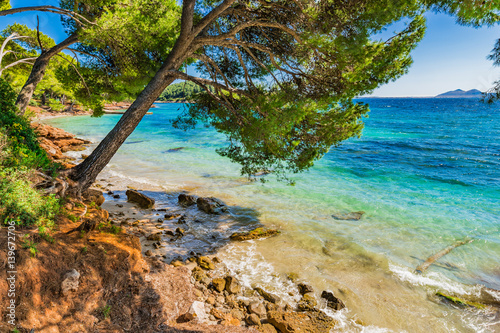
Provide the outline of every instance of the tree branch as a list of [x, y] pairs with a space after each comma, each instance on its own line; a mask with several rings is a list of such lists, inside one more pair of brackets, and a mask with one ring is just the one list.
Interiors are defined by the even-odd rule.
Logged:
[[70, 61], [59, 54], [55, 54], [60, 57], [66, 61], [72, 66], [79, 76], [82, 81], [83, 84], [87, 91], [89, 96], [91, 96], [91, 93], [83, 77], [80, 73], [75, 65]]
[[195, 77], [179, 71], [171, 70], [166, 72], [167, 75], [175, 77], [179, 79], [187, 80], [191, 81], [200, 85], [209, 85], [219, 89], [225, 90], [229, 92], [234, 93], [245, 96], [252, 99], [251, 95], [245, 91], [227, 86], [211, 80]]
[[42, 44], [40, 39], [39, 22], [39, 17], [37, 14], [37, 40], [40, 47], [42, 54], [45, 50]]
[[209, 13], [201, 19], [199, 23], [195, 26], [193, 30], [194, 36], [196, 36], [202, 32], [206, 27], [216, 19], [236, 1], [237, 0], [224, 0], [220, 5], [216, 7]]
[[60, 15], [64, 15], [69, 17], [79, 24], [84, 25], [82, 22], [83, 21], [91, 25], [95, 25], [95, 23], [89, 20], [83, 16], [75, 12], [54, 6], [47, 5], [45, 6], [35, 6], [15, 8], [7, 10], [0, 11], [0, 16], [5, 16], [23, 12], [32, 11], [38, 11], [55, 13]]

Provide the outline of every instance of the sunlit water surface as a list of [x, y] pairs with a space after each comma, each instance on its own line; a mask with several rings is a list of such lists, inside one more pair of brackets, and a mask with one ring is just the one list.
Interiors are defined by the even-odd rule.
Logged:
[[[485, 105], [474, 99], [369, 99], [371, 111], [361, 138], [348, 140], [341, 147], [333, 149], [308, 172], [295, 176], [297, 186], [289, 186], [272, 180], [266, 183], [250, 182], [240, 175], [239, 167], [215, 153], [215, 149], [227, 144], [224, 136], [205, 126], [186, 132], [172, 128], [170, 121], [182, 111], [183, 104], [158, 104], [151, 115], [147, 115], [112, 160], [105, 172], [121, 179], [139, 181], [145, 190], [151, 183], [169, 193], [187, 191], [194, 194], [216, 196], [232, 206], [230, 218], [239, 222], [237, 226], [250, 229], [260, 224], [281, 229], [283, 233], [278, 237], [223, 246], [219, 255], [247, 286], [262, 285], [292, 303], [299, 298], [287, 295], [288, 291], [297, 292], [284, 275], [292, 271], [315, 287], [318, 295], [325, 289], [334, 291], [347, 305], [347, 309], [333, 314], [339, 321], [336, 331], [361, 332], [500, 332], [499, 314], [493, 311], [454, 307], [444, 303], [434, 294], [439, 291], [455, 295], [479, 295], [483, 286], [500, 291], [500, 107]], [[99, 119], [86, 116], [52, 119], [45, 122], [96, 142], [102, 139], [118, 120], [120, 115], [106, 115]], [[471, 243], [457, 248], [442, 258], [422, 275], [415, 274], [414, 269], [431, 255], [465, 237], [475, 240]], [[354, 211], [365, 211], [361, 220], [337, 220], [331, 216]]]

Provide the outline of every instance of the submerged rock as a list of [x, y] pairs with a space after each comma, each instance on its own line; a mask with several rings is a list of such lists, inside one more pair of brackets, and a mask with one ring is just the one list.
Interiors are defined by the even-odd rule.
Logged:
[[365, 213], [364, 211], [360, 211], [356, 212], [352, 212], [345, 214], [333, 214], [332, 217], [338, 220], [360, 220], [361, 218]]
[[306, 295], [304, 294], [310, 293], [314, 291], [312, 287], [312, 286], [309, 285], [304, 283], [299, 283], [298, 285], [299, 293], [302, 295]]
[[198, 198], [196, 202], [199, 209], [209, 214], [220, 214], [227, 211], [227, 206], [220, 200], [216, 198], [212, 197], [200, 197], [202, 198]]
[[138, 204], [140, 208], [148, 209], [153, 207], [155, 203], [155, 200], [135, 190], [130, 190], [130, 189], [126, 191], [127, 200], [131, 202], [134, 202]]
[[195, 205], [197, 201], [197, 197], [192, 195], [184, 194], [180, 194], [178, 197], [178, 203], [182, 206], [186, 207], [190, 206]]
[[320, 311], [308, 312], [296, 312], [274, 311], [268, 312], [268, 322], [274, 326], [279, 332], [284, 333], [311, 332], [329, 332], [336, 324], [335, 320], [329, 317], [324, 313]]
[[230, 237], [231, 240], [236, 241], [242, 241], [260, 238], [273, 236], [279, 234], [280, 232], [279, 230], [273, 229], [255, 228], [257, 229], [251, 230], [253, 231], [245, 232], [233, 233]]
[[335, 310], [340, 310], [344, 308], [345, 308], [345, 304], [341, 300], [336, 297], [335, 297], [333, 293], [328, 291], [323, 291], [321, 295], [321, 297], [325, 299], [327, 302], [327, 306]]

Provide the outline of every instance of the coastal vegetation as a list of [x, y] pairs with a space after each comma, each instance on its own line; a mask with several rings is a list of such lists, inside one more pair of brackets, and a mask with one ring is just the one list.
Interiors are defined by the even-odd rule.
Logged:
[[196, 94], [202, 93], [205, 90], [198, 85], [190, 81], [185, 82], [172, 84], [165, 89], [158, 98], [158, 101], [185, 102], [194, 100]]

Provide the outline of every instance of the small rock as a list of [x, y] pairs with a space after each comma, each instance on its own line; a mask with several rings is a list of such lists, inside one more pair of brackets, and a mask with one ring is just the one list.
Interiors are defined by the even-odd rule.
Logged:
[[248, 311], [251, 313], [256, 315], [260, 317], [264, 317], [265, 316], [267, 312], [265, 307], [261, 302], [255, 301], [253, 303], [252, 301], [248, 307]]
[[315, 298], [310, 294], [305, 294], [299, 302], [298, 301], [297, 307], [299, 311], [314, 311], [315, 307], [317, 306], [317, 302]]
[[158, 218], [157, 221], [159, 223], [161, 223], [165, 220], [162, 218]]
[[194, 289], [194, 293], [196, 297], [201, 297], [203, 296], [203, 292], [198, 289]]
[[175, 233], [182, 236], [184, 235], [185, 231], [183, 228], [178, 228], [180, 227], [176, 228]]
[[228, 314], [221, 323], [221, 325], [226, 326], [240, 326], [240, 321], [232, 316], [231, 314]]
[[246, 321], [250, 326], [254, 325], [261, 326], [261, 321], [258, 315], [254, 313], [252, 313], [246, 317]]
[[209, 198], [198, 198], [196, 202], [199, 209], [209, 214], [220, 214], [223, 212], [227, 211], [227, 206], [220, 200], [216, 198], [212, 197], [207, 197]]
[[248, 232], [233, 233], [230, 237], [231, 240], [236, 241], [242, 241], [267, 237], [273, 236], [279, 234], [280, 230], [272, 229], [257, 228], [253, 230]]
[[215, 269], [215, 266], [210, 258], [205, 256], [204, 256], [197, 258], [197, 262], [200, 267], [206, 270], [211, 270]]
[[181, 215], [180, 214], [172, 213], [167, 213], [164, 215], [165, 219], [172, 219], [177, 218]]
[[165, 234], [170, 236], [174, 236], [176, 234], [171, 230], [165, 230], [164, 232]]
[[287, 274], [287, 277], [290, 281], [295, 282], [297, 281], [299, 277], [297, 273], [292, 272]]
[[217, 278], [212, 280], [212, 284], [215, 290], [219, 291], [217, 292], [222, 292], [225, 288], [226, 284], [226, 280], [221, 278]]
[[206, 275], [206, 274], [201, 268], [197, 267], [196, 266], [194, 270], [193, 268], [192, 274], [193, 278], [197, 281], [201, 281], [205, 278], [209, 278]]
[[268, 313], [268, 320], [278, 331], [282, 333], [305, 332], [329, 332], [335, 325], [336, 321], [320, 311], [308, 312], [293, 312], [273, 311]]
[[207, 303], [211, 305], [214, 305], [215, 303], [215, 298], [211, 296], [209, 296], [208, 298], [207, 296], [206, 303]]
[[244, 319], [244, 315], [243, 314], [240, 310], [236, 309], [233, 309], [230, 311], [230, 315], [234, 318], [240, 321]]
[[214, 316], [217, 319], [221, 320], [225, 318], [226, 314], [221, 311], [220, 310], [216, 308], [212, 308], [210, 312], [210, 314]]
[[236, 294], [240, 292], [241, 290], [241, 286], [239, 282], [236, 278], [231, 276], [227, 276], [225, 279], [226, 281], [225, 290], [230, 294]]
[[278, 303], [282, 300], [279, 297], [273, 294], [267, 292], [261, 288], [257, 287], [255, 288], [254, 288], [264, 299], [272, 303]]
[[159, 233], [152, 234], [147, 237], [147, 240], [152, 241], [161, 241], [161, 232], [157, 232]]
[[327, 306], [333, 309], [338, 310], [345, 308], [345, 304], [341, 300], [336, 297], [335, 297], [333, 293], [328, 291], [323, 291], [321, 295], [322, 298], [326, 299], [327, 303]]
[[176, 260], [174, 262], [173, 260], [170, 264], [175, 267], [180, 267], [185, 266], [184, 263], [180, 262], [182, 261]]
[[61, 291], [64, 296], [68, 295], [70, 291], [77, 291], [79, 286], [79, 281], [80, 273], [74, 269], [70, 270], [72, 271], [67, 272], [64, 276], [61, 286]]
[[151, 250], [147, 250], [145, 253], [146, 256], [152, 256], [153, 254]]
[[278, 332], [274, 326], [268, 323], [266, 323], [259, 327], [258, 331], [262, 333], [278, 333]]
[[299, 283], [298, 285], [299, 293], [302, 295], [306, 295], [304, 294], [310, 293], [314, 291], [312, 287], [312, 286], [309, 285], [304, 283]]
[[116, 199], [120, 198], [120, 195], [118, 194], [116, 194], [112, 196], [114, 197], [112, 198]]
[[119, 208], [123, 208], [123, 204], [117, 204], [115, 205]]
[[196, 204], [197, 198], [196, 196], [185, 194], [180, 194], [178, 197], [178, 201], [181, 206], [187, 207]]
[[206, 312], [205, 313], [205, 308], [204, 303], [199, 301], [194, 301], [187, 313], [188, 314], [187, 318], [191, 317], [192, 319], [190, 320], [194, 320], [198, 323], [203, 323], [207, 321], [208, 320], [208, 316]]
[[140, 208], [149, 209], [153, 207], [155, 203], [155, 200], [135, 190], [130, 189], [126, 191], [127, 199], [128, 201], [137, 203], [138, 204]]

